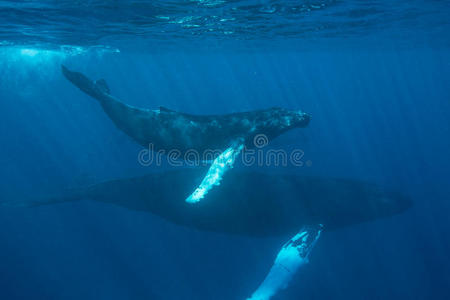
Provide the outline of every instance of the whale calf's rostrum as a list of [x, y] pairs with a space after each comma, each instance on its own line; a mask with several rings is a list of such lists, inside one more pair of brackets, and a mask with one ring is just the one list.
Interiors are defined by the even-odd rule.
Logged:
[[103, 78], [94, 82], [81, 73], [71, 71], [62, 65], [62, 72], [65, 77], [82, 91], [98, 100], [105, 112], [118, 128], [131, 137], [142, 146], [147, 147], [151, 145], [154, 150], [158, 151], [162, 150], [167, 153], [174, 149], [184, 158], [188, 151], [195, 151], [200, 159], [204, 158], [212, 152], [223, 153], [213, 160], [211, 169], [205, 174], [205, 179], [193, 193], [188, 193], [185, 197], [189, 203], [198, 203], [212, 187], [219, 185], [223, 175], [227, 170], [233, 167], [234, 159], [230, 160], [223, 156], [229, 155], [233, 158], [237, 156], [244, 147], [249, 148], [255, 147], [254, 138], [261, 135], [269, 142], [290, 129], [306, 127], [310, 120], [310, 115], [299, 110], [292, 110], [276, 107], [260, 110], [219, 115], [195, 115], [178, 112], [162, 107], [157, 110], [144, 109], [127, 105], [110, 94], [110, 89]]

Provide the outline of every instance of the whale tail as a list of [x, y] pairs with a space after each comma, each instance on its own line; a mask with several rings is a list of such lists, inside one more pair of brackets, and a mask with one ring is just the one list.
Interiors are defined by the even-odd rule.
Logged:
[[90, 79], [81, 73], [77, 72], [71, 71], [63, 65], [61, 65], [63, 75], [72, 83], [85, 93], [100, 101], [104, 99], [105, 95], [109, 95], [110, 90], [104, 79], [94, 81]]
[[60, 193], [39, 197], [27, 195], [23, 195], [15, 198], [20, 198], [20, 200], [6, 201], [0, 201], [0, 207], [8, 207], [15, 208], [26, 207], [28, 208], [42, 206], [56, 204], [68, 202], [73, 202], [78, 201], [84, 199], [84, 194], [82, 189], [72, 189]]

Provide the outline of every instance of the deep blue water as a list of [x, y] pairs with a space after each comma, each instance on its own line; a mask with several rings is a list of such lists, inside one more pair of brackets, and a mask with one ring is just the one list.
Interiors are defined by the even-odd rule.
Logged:
[[[447, 1], [370, 1], [154, 1], [76, 1], [0, 1], [0, 201], [22, 201], [26, 195], [44, 195], [53, 191], [109, 179], [137, 176], [156, 169], [141, 166], [136, 159], [141, 147], [116, 128], [95, 101], [76, 90], [60, 73], [60, 63], [65, 64], [94, 78], [105, 78], [114, 95], [132, 105], [153, 108], [161, 106], [196, 114], [219, 114], [277, 106], [304, 110], [313, 116], [308, 128], [291, 131], [274, 141], [276, 147], [300, 147], [311, 165], [288, 170], [301, 174], [357, 179], [395, 188], [410, 196], [414, 202], [413, 208], [398, 216], [324, 233], [311, 255], [309, 265], [296, 275], [291, 285], [273, 299], [448, 299], [450, 282], [449, 194], [450, 190], [450, 83], [450, 8]], [[102, 203], [85, 201], [30, 208], [0, 207], [0, 299], [246, 299], [263, 279], [285, 238], [254, 238], [204, 232], [177, 226], [144, 212], [137, 212]]]

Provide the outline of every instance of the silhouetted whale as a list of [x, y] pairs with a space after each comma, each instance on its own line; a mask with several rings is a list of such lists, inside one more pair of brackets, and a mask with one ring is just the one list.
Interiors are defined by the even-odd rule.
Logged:
[[[261, 137], [263, 143], [270, 141], [288, 130], [307, 126], [310, 120], [310, 116], [302, 111], [296, 111], [275, 107], [269, 109], [220, 115], [194, 115], [178, 112], [162, 107], [158, 110], [142, 109], [128, 105], [110, 95], [110, 90], [103, 78], [94, 82], [79, 72], [72, 72], [62, 65], [62, 73], [67, 79], [84, 92], [98, 100], [106, 113], [117, 127], [145, 147], [152, 145], [152, 149], [158, 151], [164, 151], [165, 155], [174, 150], [182, 158], [186, 158], [186, 153], [194, 154], [194, 158], [201, 160], [209, 160], [214, 159], [210, 168], [197, 188], [185, 201], [195, 203], [204, 197], [213, 186], [219, 185], [224, 173], [233, 166], [236, 157], [244, 147], [249, 148], [255, 147], [255, 138]], [[211, 158], [212, 154], [216, 154], [221, 153], [218, 157]]]
[[134, 210], [150, 212], [174, 223], [203, 230], [253, 236], [289, 235], [295, 233], [304, 226], [321, 224], [328, 230], [390, 216], [402, 212], [411, 206], [411, 201], [402, 194], [371, 184], [352, 180], [292, 175], [275, 175], [258, 172], [233, 169], [229, 178], [209, 193], [208, 198], [194, 206], [190, 205], [183, 200], [186, 193], [201, 180], [204, 170], [200, 169], [179, 169], [173, 171], [159, 172], [140, 177], [107, 181], [37, 201], [36, 205], [88, 199], [115, 204]]
[[232, 170], [233, 175], [221, 185], [210, 192], [208, 199], [195, 206], [190, 205], [183, 200], [186, 193], [202, 179], [203, 170], [195, 169], [181, 169], [173, 171], [153, 174], [140, 177], [108, 181], [55, 196], [16, 204], [23, 206], [43, 205], [85, 199], [111, 203], [134, 210], [150, 212], [174, 223], [199, 229], [218, 232], [256, 236], [291, 235], [298, 231], [280, 250], [269, 272], [261, 284], [251, 296], [250, 300], [268, 300], [280, 290], [286, 288], [296, 272], [308, 262], [308, 256], [319, 238], [323, 229], [328, 230], [395, 215], [408, 209], [412, 204], [411, 200], [400, 193], [367, 183], [351, 180], [291, 175], [272, 175], [256, 172]]

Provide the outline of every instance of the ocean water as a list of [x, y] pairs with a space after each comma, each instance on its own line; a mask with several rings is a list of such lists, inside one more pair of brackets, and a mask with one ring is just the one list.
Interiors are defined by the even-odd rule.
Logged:
[[[393, 188], [411, 197], [415, 206], [401, 214], [324, 233], [311, 253], [309, 264], [295, 275], [290, 286], [272, 299], [449, 299], [450, 295], [450, 184], [450, 3], [446, 1], [271, 1], [267, 0], [115, 1], [48, 1], [0, 1], [0, 202], [21, 203], [30, 198], [113, 179], [131, 177], [167, 169], [171, 166], [144, 166], [137, 160], [141, 147], [113, 125], [96, 101], [77, 90], [61, 74], [61, 63], [94, 79], [105, 78], [113, 95], [131, 105], [155, 109], [161, 106], [193, 114], [223, 114], [278, 106], [305, 111], [313, 116], [308, 127], [289, 131], [269, 144], [278, 149], [302, 149], [303, 166], [260, 166], [255, 168], [269, 173], [286, 172], [324, 177], [350, 178]], [[259, 238], [202, 231], [173, 224], [151, 214], [93, 201], [81, 201], [37, 207], [0, 206], [0, 299], [247, 299], [265, 277], [286, 237]], [[237, 163], [236, 169], [247, 168]]]

